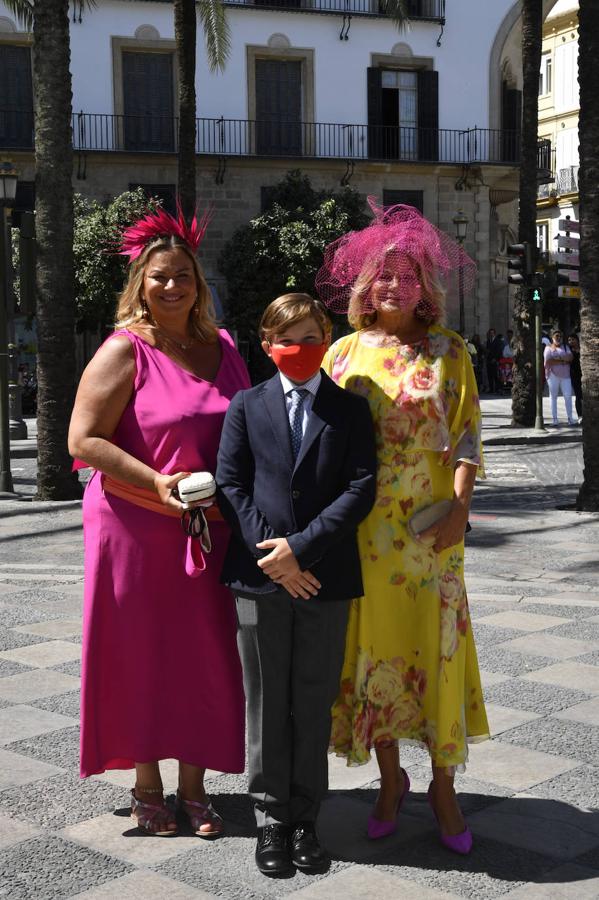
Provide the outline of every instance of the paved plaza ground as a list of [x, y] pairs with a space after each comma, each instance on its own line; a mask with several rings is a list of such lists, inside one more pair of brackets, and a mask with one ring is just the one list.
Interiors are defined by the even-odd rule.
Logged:
[[[541, 436], [509, 428], [509, 400], [483, 399], [488, 480], [477, 485], [466, 557], [467, 587], [494, 740], [472, 747], [466, 774], [457, 778], [461, 804], [474, 834], [474, 853], [459, 859], [440, 846], [425, 796], [430, 771], [425, 753], [410, 748], [401, 755], [413, 783], [395, 836], [372, 843], [365, 837], [366, 819], [377, 794], [376, 765], [347, 769], [341, 759], [330, 759], [330, 792], [320, 818], [320, 833], [334, 860], [328, 874], [271, 881], [253, 867], [254, 830], [244, 777], [209, 773], [208, 788], [227, 825], [227, 837], [209, 843], [185, 834], [171, 839], [145, 838], [133, 827], [127, 811], [131, 774], [116, 771], [81, 782], [78, 777], [78, 705], [82, 578], [81, 504], [42, 504], [31, 500], [36, 485], [33, 440], [16, 444], [13, 471], [19, 499], [0, 499], [0, 896], [20, 900], [127, 898], [292, 898], [296, 900], [439, 900], [451, 898], [599, 898], [599, 516], [570, 510], [582, 475], [580, 428], [556, 428]], [[163, 764], [166, 790], [175, 789], [175, 763]]]

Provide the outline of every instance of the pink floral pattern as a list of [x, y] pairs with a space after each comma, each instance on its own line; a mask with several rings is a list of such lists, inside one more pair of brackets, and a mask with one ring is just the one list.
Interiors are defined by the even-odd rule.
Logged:
[[416, 511], [453, 494], [453, 467], [460, 458], [476, 464], [484, 478], [480, 433], [480, 408], [470, 358], [459, 336], [440, 326], [432, 326], [424, 340], [414, 345], [375, 347], [362, 342], [358, 333], [343, 338], [330, 348], [323, 365], [339, 385], [368, 398], [375, 425], [379, 460], [376, 503], [358, 533], [366, 595], [352, 603], [340, 694], [333, 710], [332, 749], [353, 764], [366, 763], [376, 742], [399, 739], [425, 746], [437, 765], [460, 765], [467, 759], [467, 739], [489, 736], [463, 577], [463, 546], [456, 546], [438, 554], [413, 540], [407, 528], [409, 519]]

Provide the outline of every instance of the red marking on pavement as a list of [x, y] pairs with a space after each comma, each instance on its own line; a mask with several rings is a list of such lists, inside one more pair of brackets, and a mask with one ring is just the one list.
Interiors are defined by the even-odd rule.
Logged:
[[474, 521], [491, 520], [497, 519], [498, 517], [497, 515], [489, 514], [479, 514], [471, 513], [469, 516], [470, 519]]

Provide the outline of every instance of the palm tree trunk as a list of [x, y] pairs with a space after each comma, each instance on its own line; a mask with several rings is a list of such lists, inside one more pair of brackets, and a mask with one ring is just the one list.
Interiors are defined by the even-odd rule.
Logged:
[[191, 218], [195, 212], [196, 202], [195, 164], [196, 116], [195, 72], [196, 64], [196, 15], [195, 0], [174, 0], [174, 24], [177, 47], [179, 94], [178, 155], [178, 195], [182, 210], [187, 219]]
[[36, 212], [37, 267], [36, 276], [38, 349], [38, 499], [59, 500], [77, 498], [81, 492], [77, 477], [71, 473], [71, 461], [67, 448], [67, 434], [75, 387], [75, 313], [73, 247], [73, 192], [72, 188], [71, 89], [68, 0], [45, 0], [34, 5], [33, 76], [35, 98]]
[[583, 447], [584, 469], [583, 483], [577, 498], [577, 509], [599, 511], [599, 244], [599, 73], [596, 62], [599, 57], [599, 11], [596, 0], [579, 0], [579, 73], [580, 95], [579, 135], [580, 147], [580, 168], [579, 177], [581, 233], [580, 249], [581, 317], [581, 354], [583, 401]]
[[[534, 256], [536, 260], [536, 207], [537, 191], [538, 89], [542, 44], [542, 0], [522, 0], [522, 49], [523, 83], [520, 157], [519, 206], [519, 240], [529, 242], [534, 249]], [[532, 427], [535, 422], [535, 359], [536, 347], [534, 327], [534, 309], [529, 289], [521, 288], [516, 293], [514, 310], [515, 342], [514, 376], [512, 394], [512, 419], [514, 425]]]

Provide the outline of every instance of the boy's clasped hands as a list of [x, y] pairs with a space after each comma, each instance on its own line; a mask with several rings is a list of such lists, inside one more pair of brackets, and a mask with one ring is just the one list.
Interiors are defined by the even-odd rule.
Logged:
[[294, 554], [286, 538], [274, 538], [257, 543], [256, 547], [261, 550], [272, 550], [267, 555], [258, 560], [257, 564], [270, 579], [284, 588], [295, 598], [300, 596], [307, 600], [312, 596], [317, 596], [321, 585], [314, 575], [308, 570], [302, 571]]

